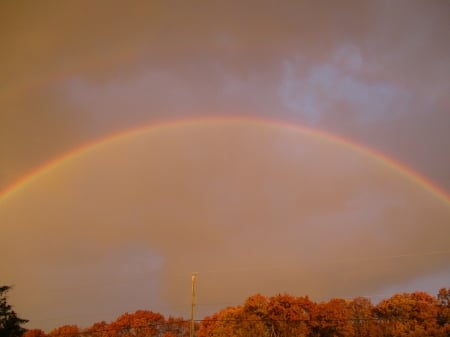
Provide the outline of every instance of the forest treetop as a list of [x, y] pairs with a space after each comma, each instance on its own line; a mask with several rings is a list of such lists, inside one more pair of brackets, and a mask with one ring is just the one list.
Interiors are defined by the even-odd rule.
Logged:
[[[195, 322], [195, 337], [220, 337], [224, 336], [245, 337], [283, 337], [304, 336], [308, 337], [331, 336], [347, 337], [369, 336], [425, 336], [446, 337], [450, 336], [450, 288], [442, 288], [436, 296], [432, 296], [425, 292], [399, 293], [374, 305], [368, 298], [360, 297], [350, 300], [337, 298], [321, 302], [314, 302], [307, 296], [299, 297], [283, 294], [269, 297], [259, 294], [252, 295], [241, 305], [229, 307]], [[22, 337], [176, 337], [189, 337], [189, 321], [183, 318], [165, 317], [161, 314], [145, 310], [139, 310], [134, 313], [125, 313], [110, 323], [98, 322], [87, 328], [82, 329], [75, 325], [64, 325], [46, 333], [39, 329], [28, 330]]]

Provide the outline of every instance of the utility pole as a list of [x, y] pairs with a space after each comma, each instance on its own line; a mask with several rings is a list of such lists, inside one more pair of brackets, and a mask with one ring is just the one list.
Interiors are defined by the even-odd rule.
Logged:
[[191, 295], [192, 293], [191, 304], [191, 316], [190, 333], [190, 337], [193, 337], [194, 335], [194, 327], [195, 329], [194, 322], [194, 317], [195, 299], [195, 285], [196, 277], [197, 273], [193, 271], [191, 279], [192, 288]]

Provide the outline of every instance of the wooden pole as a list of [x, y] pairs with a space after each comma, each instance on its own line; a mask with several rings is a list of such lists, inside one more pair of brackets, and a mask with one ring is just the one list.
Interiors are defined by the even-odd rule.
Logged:
[[196, 277], [197, 273], [195, 272], [192, 273], [191, 282], [192, 288], [191, 295], [192, 293], [191, 304], [191, 316], [190, 333], [190, 337], [193, 337], [194, 335], [194, 328], [195, 330], [194, 321], [194, 317], [195, 299], [195, 285]]

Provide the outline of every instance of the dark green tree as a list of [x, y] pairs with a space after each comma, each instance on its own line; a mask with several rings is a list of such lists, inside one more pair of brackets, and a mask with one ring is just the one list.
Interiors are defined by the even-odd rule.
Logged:
[[8, 304], [6, 293], [12, 288], [9, 286], [0, 286], [0, 337], [19, 337], [27, 330], [20, 325], [27, 323], [29, 321], [18, 317], [16, 313], [12, 310], [12, 306]]

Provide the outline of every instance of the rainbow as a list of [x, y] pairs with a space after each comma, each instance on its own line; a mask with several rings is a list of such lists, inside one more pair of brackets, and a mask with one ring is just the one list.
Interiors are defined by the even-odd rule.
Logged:
[[376, 150], [370, 148], [337, 135], [320, 130], [296, 124], [291, 124], [287, 122], [251, 117], [196, 117], [188, 119], [180, 119], [160, 122], [138, 127], [115, 133], [100, 139], [85, 144], [49, 161], [43, 165], [38, 167], [2, 191], [0, 191], [0, 203], [21, 191], [30, 183], [38, 178], [45, 173], [55, 170], [61, 165], [69, 160], [73, 160], [99, 147], [109, 143], [129, 136], [152, 131], [153, 130], [172, 127], [181, 127], [194, 124], [205, 123], [246, 123], [250, 125], [263, 125], [269, 127], [281, 127], [308, 135], [314, 138], [341, 146], [361, 155], [372, 159], [389, 169], [400, 174], [410, 182], [419, 186], [450, 207], [450, 194], [422, 175], [400, 162]]

